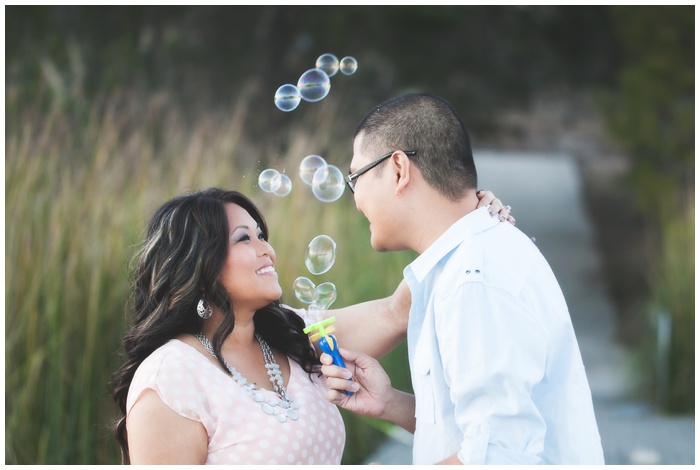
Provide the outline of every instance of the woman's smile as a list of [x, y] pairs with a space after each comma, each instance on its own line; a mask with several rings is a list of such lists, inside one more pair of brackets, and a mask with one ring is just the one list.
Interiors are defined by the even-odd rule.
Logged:
[[270, 265], [269, 265], [255, 271], [256, 274], [261, 275], [272, 275], [277, 276], [274, 266]]

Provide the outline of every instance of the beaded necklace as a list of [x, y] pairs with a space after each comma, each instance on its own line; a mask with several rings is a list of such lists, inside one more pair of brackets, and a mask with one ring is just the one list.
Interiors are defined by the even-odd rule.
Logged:
[[[280, 396], [281, 400], [266, 400], [262, 393], [264, 389], [248, 382], [239, 372], [224, 360], [225, 365], [235, 382], [241, 386], [248, 395], [252, 397], [255, 403], [257, 403], [266, 414], [270, 415], [274, 414], [278, 421], [285, 422], [288, 418], [292, 420], [297, 420], [299, 415], [295, 412], [300, 408], [287, 395], [286, 389], [284, 386], [279, 366], [276, 361], [269, 346], [263, 338], [257, 333], [254, 334], [259, 343], [262, 350], [268, 375], [274, 389]], [[212, 356], [216, 357], [212, 343], [200, 332], [194, 335]], [[275, 407], [281, 408], [281, 411], [276, 411]]]

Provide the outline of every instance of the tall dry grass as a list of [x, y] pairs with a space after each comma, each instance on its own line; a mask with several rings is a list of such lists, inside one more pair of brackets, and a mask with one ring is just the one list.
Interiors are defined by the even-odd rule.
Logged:
[[[330, 205], [317, 201], [295, 173], [302, 157], [327, 147], [327, 160], [344, 168], [350, 151], [348, 135], [336, 140], [333, 130], [341, 114], [338, 105], [319, 103], [315, 116], [289, 132], [284, 152], [272, 154], [266, 142], [248, 142], [244, 134], [245, 120], [249, 112], [244, 92], [228, 114], [204, 116], [192, 122], [185, 110], [173, 106], [167, 94], [144, 97], [114, 91], [89, 102], [76, 98], [53, 102], [41, 92], [32, 104], [22, 100], [18, 90], [6, 86], [6, 157], [5, 161], [6, 231], [5, 338], [6, 464], [113, 464], [119, 461], [118, 448], [108, 429], [115, 410], [108, 393], [109, 377], [119, 363], [120, 338], [125, 329], [125, 307], [129, 290], [130, 262], [135, 253], [146, 222], [157, 206], [181, 193], [211, 186], [237, 189], [251, 196], [265, 213], [277, 253], [280, 279], [288, 303], [298, 306], [290, 289], [295, 278], [304, 274], [316, 282], [333, 281], [338, 289], [337, 307], [390, 294], [396, 286], [411, 254], [376, 254], [369, 245], [367, 227], [348, 194]], [[322, 232], [334, 238], [338, 246], [336, 266], [323, 276], [310, 276], [302, 261], [308, 241]], [[345, 414], [348, 434], [344, 463], [358, 463], [377, 443], [379, 432], [359, 419]], [[295, 186], [286, 199], [258, 191], [257, 174], [267, 166], [288, 172]], [[400, 349], [383, 361], [399, 384], [408, 384], [404, 349]]]

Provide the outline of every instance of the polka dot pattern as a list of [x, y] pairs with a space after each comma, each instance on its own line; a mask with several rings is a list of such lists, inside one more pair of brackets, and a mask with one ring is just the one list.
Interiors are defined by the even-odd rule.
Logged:
[[[313, 379], [294, 361], [289, 361], [291, 372], [287, 392], [299, 406], [297, 421], [288, 420], [282, 424], [272, 415], [266, 415], [239, 386], [198, 351], [185, 343], [174, 339], [152, 353], [139, 367], [132, 381], [127, 400], [127, 413], [145, 389], [154, 389], [166, 405], [182, 416], [202, 423], [209, 436], [207, 464], [305, 464], [339, 464], [345, 442], [344, 424], [337, 408], [325, 400], [325, 385], [314, 374]], [[267, 399], [278, 397], [273, 391], [263, 391]]]

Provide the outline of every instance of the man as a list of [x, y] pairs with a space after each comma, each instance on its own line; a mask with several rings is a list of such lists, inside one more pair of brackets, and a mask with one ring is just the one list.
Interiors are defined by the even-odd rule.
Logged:
[[[604, 464], [588, 383], [565, 300], [551, 269], [532, 241], [511, 224], [501, 224], [483, 208], [477, 208], [477, 178], [469, 137], [461, 119], [448, 102], [428, 94], [408, 94], [387, 101], [368, 113], [356, 128], [348, 182], [358, 209], [369, 219], [372, 247], [379, 251], [414, 250], [420, 256], [403, 271], [412, 299], [407, 329], [409, 360], [415, 396], [392, 389], [385, 373], [374, 359], [363, 354], [341, 350], [354, 380], [347, 382], [348, 372], [331, 365], [326, 355], [322, 359], [329, 386], [328, 400], [348, 409], [391, 421], [414, 433], [413, 463], [418, 464], [451, 463], [476, 464]], [[357, 392], [349, 397], [344, 390]]]

